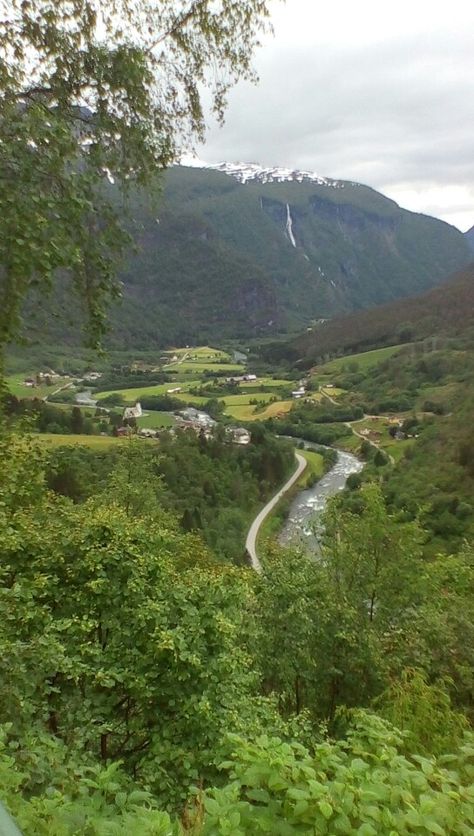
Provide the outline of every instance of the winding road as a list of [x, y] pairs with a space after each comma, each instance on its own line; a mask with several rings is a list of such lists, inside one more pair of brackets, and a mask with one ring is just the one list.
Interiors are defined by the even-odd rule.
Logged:
[[249, 555], [252, 567], [258, 573], [262, 573], [262, 567], [256, 552], [256, 542], [259, 530], [264, 520], [273, 509], [288, 490], [293, 486], [307, 466], [307, 460], [299, 453], [295, 452], [295, 457], [297, 461], [297, 468], [290, 478], [270, 501], [263, 508], [253, 522], [249, 530], [246, 541], [246, 550]]

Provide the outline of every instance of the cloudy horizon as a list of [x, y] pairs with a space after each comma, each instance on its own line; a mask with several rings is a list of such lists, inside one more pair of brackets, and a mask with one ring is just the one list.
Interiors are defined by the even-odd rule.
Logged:
[[287, 0], [286, 6], [275, 0], [271, 6], [274, 37], [267, 36], [254, 61], [260, 79], [257, 87], [243, 81], [231, 92], [224, 128], [210, 122], [205, 144], [195, 149], [206, 162], [247, 161], [312, 170], [325, 176], [358, 181], [381, 191], [405, 208], [442, 218], [464, 231], [474, 225], [474, 37], [474, 5], [462, 0], [454, 0], [448, 5], [435, 2], [401, 0], [392, 9], [370, 0], [355, 4], [347, 0], [334, 0], [329, 9], [311, 0]]

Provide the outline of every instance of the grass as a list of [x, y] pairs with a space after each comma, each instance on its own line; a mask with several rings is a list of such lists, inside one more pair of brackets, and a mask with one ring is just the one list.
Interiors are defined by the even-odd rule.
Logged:
[[318, 372], [325, 374], [341, 371], [343, 367], [351, 364], [356, 363], [359, 371], [367, 370], [396, 353], [411, 343], [407, 343], [376, 349], [358, 354], [348, 355], [333, 360], [318, 368]]
[[22, 374], [9, 375], [6, 379], [6, 383], [11, 394], [19, 398], [43, 398], [49, 395], [62, 386], [70, 382], [70, 378], [65, 378], [50, 386], [44, 385], [40, 385], [33, 387], [25, 386], [23, 382], [28, 375]]
[[298, 492], [305, 489], [308, 484], [320, 479], [324, 472], [324, 459], [322, 455], [312, 450], [308, 450], [298, 449], [298, 452], [307, 460], [307, 466], [295, 484], [265, 519], [260, 529], [257, 539], [257, 550], [259, 551], [264, 542], [275, 538], [283, 527], [286, 515], [292, 499]]
[[168, 412], [162, 411], [147, 411], [141, 418], [137, 419], [137, 423], [138, 427], [153, 428], [151, 429], [165, 428], [174, 426], [176, 422], [174, 416]]
[[164, 354], [180, 358], [188, 354], [192, 359], [197, 358], [197, 360], [215, 360], [226, 361], [230, 360], [230, 355], [224, 351], [208, 346], [198, 346], [198, 347], [171, 349], [168, 351], [164, 352]]
[[402, 458], [406, 450], [414, 445], [416, 441], [414, 438], [402, 439], [398, 441], [392, 441], [390, 438], [390, 444], [382, 445], [382, 449], [387, 453], [393, 457], [395, 463], [398, 463]]
[[[168, 390], [178, 386], [185, 390], [201, 384], [200, 379], [194, 379], [178, 384], [171, 382], [149, 386], [145, 386], [132, 388], [118, 389], [111, 391], [100, 391], [92, 395], [96, 400], [101, 400], [112, 394], [117, 394], [122, 395], [127, 403], [132, 403], [144, 396], [162, 395], [167, 394]], [[179, 397], [179, 395], [172, 394], [170, 397]]]
[[226, 406], [225, 413], [238, 420], [243, 421], [264, 420], [271, 417], [274, 417], [281, 413], [289, 412], [293, 404], [293, 401], [277, 401], [277, 402], [269, 404], [262, 410], [256, 410], [255, 405], [249, 404], [236, 403]]
[[337, 439], [335, 446], [347, 452], [354, 453], [359, 450], [362, 440], [362, 439], [353, 434]]
[[59, 434], [43, 433], [34, 435], [35, 439], [49, 447], [68, 446], [77, 446], [79, 445], [86, 446], [92, 449], [105, 449], [117, 444], [127, 442], [127, 438], [117, 438], [110, 436], [78, 435]]
[[239, 365], [217, 361], [196, 361], [186, 360], [180, 363], [175, 363], [166, 365], [165, 368], [183, 372], [202, 373], [208, 370], [215, 372], [242, 374], [243, 372], [243, 367]]
[[245, 381], [240, 383], [240, 388], [245, 390], [250, 389], [258, 389], [263, 386], [266, 389], [278, 389], [282, 388], [293, 389], [296, 385], [295, 381], [291, 381], [280, 379], [275, 379], [266, 377], [268, 378], [260, 378], [255, 381]]
[[345, 390], [337, 387], [333, 387], [329, 388], [322, 386], [320, 394], [321, 396], [325, 396], [336, 399], [347, 392]]
[[218, 399], [224, 401], [227, 406], [240, 405], [249, 404], [251, 400], [256, 400], [260, 402], [268, 403], [276, 394], [269, 392], [250, 392], [233, 395], [226, 395]]
[[297, 451], [307, 460], [307, 467], [300, 476], [296, 483], [299, 489], [304, 490], [308, 483], [312, 484], [316, 479], [320, 479], [324, 472], [324, 459], [322, 455], [313, 450], [307, 450], [301, 449]]

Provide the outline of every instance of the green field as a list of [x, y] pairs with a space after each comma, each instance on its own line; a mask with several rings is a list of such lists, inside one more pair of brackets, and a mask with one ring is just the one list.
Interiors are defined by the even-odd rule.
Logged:
[[339, 388], [334, 386], [330, 388], [326, 387], [323, 385], [320, 393], [318, 393], [321, 397], [326, 396], [326, 397], [336, 399], [346, 392], [346, 390]]
[[[132, 388], [118, 389], [110, 391], [99, 391], [93, 395], [97, 400], [101, 400], [112, 394], [118, 394], [122, 395], [127, 403], [133, 403], [144, 396], [162, 395], [167, 394], [168, 390], [178, 386], [185, 390], [201, 384], [200, 378], [196, 378], [182, 383], [177, 383], [169, 382], [162, 384], [158, 384], [150, 386], [144, 386]], [[169, 397], [179, 397], [179, 395], [172, 395]]]
[[335, 446], [343, 450], [348, 452], [355, 453], [359, 450], [362, 440], [357, 436], [353, 434], [338, 439]]
[[6, 377], [6, 383], [11, 394], [19, 398], [43, 398], [51, 394], [56, 390], [69, 382], [70, 378], [65, 378], [50, 386], [44, 385], [40, 385], [33, 387], [24, 386], [23, 380], [29, 375], [21, 374], [17, 374]]
[[263, 386], [266, 389], [279, 389], [283, 388], [292, 389], [296, 386], [296, 381], [291, 381], [280, 379], [275, 379], [266, 377], [260, 378], [255, 381], [245, 381], [240, 383], [240, 388], [244, 390], [251, 389], [253, 390], [258, 389]]
[[230, 356], [227, 352], [208, 346], [197, 346], [199, 347], [183, 348], [175, 348], [163, 353], [171, 357], [176, 356], [180, 359], [185, 356], [192, 360], [196, 359], [198, 361], [230, 361]]
[[226, 406], [225, 413], [238, 420], [243, 421], [264, 420], [271, 417], [274, 417], [281, 413], [286, 413], [290, 411], [293, 405], [293, 401], [278, 401], [269, 404], [262, 410], [255, 411], [256, 409], [255, 405], [249, 404], [233, 404]]
[[79, 435], [43, 433], [32, 436], [42, 444], [50, 447], [67, 446], [76, 446], [80, 445], [95, 449], [105, 449], [114, 445], [127, 443], [128, 438], [117, 438], [110, 436]]
[[206, 371], [234, 374], [243, 374], [243, 366], [219, 361], [198, 361], [184, 360], [186, 361], [166, 365], [165, 368], [176, 371], [194, 373], [200, 374]]
[[412, 438], [407, 439], [403, 439], [396, 441], [389, 440], [392, 443], [381, 445], [382, 449], [394, 459], [395, 463], [399, 462], [407, 449], [414, 446], [416, 439]]
[[176, 421], [171, 413], [162, 411], [147, 411], [141, 418], [137, 419], [137, 423], [138, 427], [157, 429], [170, 427], [175, 425]]
[[302, 449], [297, 451], [307, 460], [307, 467], [300, 476], [296, 484], [300, 489], [304, 489], [308, 482], [308, 480], [320, 479], [324, 472], [324, 459], [322, 455], [313, 450], [306, 450]]
[[347, 355], [330, 361], [322, 366], [318, 367], [318, 372], [324, 374], [341, 371], [344, 366], [348, 368], [350, 364], [356, 363], [360, 371], [366, 370], [376, 365], [380, 362], [392, 356], [411, 343], [385, 347], [365, 352], [359, 354]]

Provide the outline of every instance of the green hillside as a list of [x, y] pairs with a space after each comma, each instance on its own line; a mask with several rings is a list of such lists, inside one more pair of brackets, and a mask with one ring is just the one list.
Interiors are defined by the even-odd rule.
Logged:
[[[406, 211], [368, 187], [348, 182], [321, 184], [314, 182], [251, 182], [244, 184], [222, 172], [205, 169], [174, 167], [167, 172], [158, 199], [134, 192], [130, 199], [130, 228], [136, 247], [130, 250], [122, 271], [122, 301], [111, 313], [112, 327], [108, 342], [112, 349], [144, 350], [168, 344], [182, 345], [233, 338], [242, 339], [300, 330], [316, 320], [331, 318], [336, 314], [376, 305], [428, 289], [470, 261], [468, 240], [453, 227], [438, 220]], [[78, 340], [79, 305], [71, 304], [71, 291], [65, 288], [52, 299], [35, 299], [28, 312], [28, 337], [40, 332], [42, 340], [74, 343]], [[291, 219], [291, 234], [286, 226]]]
[[316, 326], [301, 336], [287, 343], [271, 344], [262, 347], [262, 353], [269, 358], [289, 357], [294, 360], [300, 359], [303, 365], [308, 365], [331, 356], [363, 351], [367, 349], [449, 334], [463, 333], [474, 326], [474, 263], [454, 275], [439, 287], [420, 295], [399, 300], [395, 302], [350, 315], [336, 317], [330, 321]]

